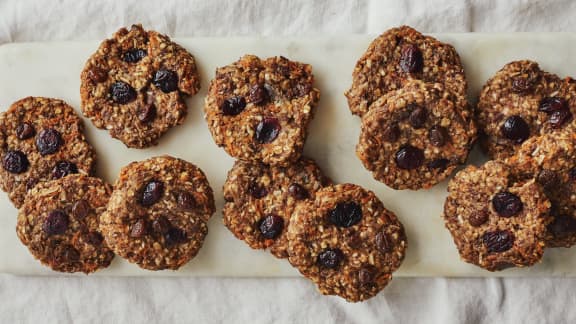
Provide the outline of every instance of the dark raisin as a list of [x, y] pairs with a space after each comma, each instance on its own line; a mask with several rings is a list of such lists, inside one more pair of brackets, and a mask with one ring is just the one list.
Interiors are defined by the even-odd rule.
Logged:
[[349, 227], [354, 225], [360, 222], [362, 218], [362, 208], [357, 203], [353, 202], [338, 202], [334, 208], [328, 212], [328, 218], [331, 223], [339, 227]]
[[397, 141], [400, 136], [400, 131], [399, 127], [395, 124], [390, 124], [392, 125], [388, 125], [384, 126], [382, 133], [382, 139], [387, 142], [392, 143]]
[[544, 169], [539, 172], [537, 179], [538, 183], [542, 185], [545, 189], [552, 189], [558, 184], [559, 180], [558, 176], [555, 171]]
[[449, 160], [444, 158], [439, 158], [441, 159], [437, 159], [430, 161], [427, 165], [429, 169], [435, 169], [441, 171], [439, 172], [443, 172], [447, 167], [450, 162]]
[[49, 213], [44, 221], [43, 226], [43, 231], [49, 236], [54, 235], [61, 234], [65, 233], [69, 225], [69, 221], [67, 215], [61, 210], [54, 210]]
[[574, 181], [575, 179], [576, 181], [576, 167], [573, 167], [569, 172], [569, 176], [570, 180]]
[[418, 129], [423, 127], [424, 126], [427, 119], [427, 114], [428, 116], [427, 110], [423, 107], [415, 105], [412, 105], [413, 107], [408, 119], [409, 122], [412, 127]]
[[74, 174], [78, 173], [78, 171], [77, 167], [74, 163], [67, 161], [58, 161], [52, 171], [52, 178], [55, 179], [59, 179], [66, 176], [70, 174]]
[[394, 245], [394, 242], [388, 237], [384, 229], [383, 229], [377, 233], [375, 239], [376, 246], [378, 250], [382, 253], [391, 253]]
[[138, 109], [137, 114], [138, 120], [143, 123], [148, 123], [152, 121], [156, 118], [157, 112], [157, 110], [154, 104], [149, 104], [147, 103]]
[[400, 62], [399, 64], [401, 69], [405, 72], [410, 73], [414, 73], [421, 72], [423, 68], [423, 56], [421, 51], [416, 45], [412, 44], [407, 44], [402, 47], [401, 52]]
[[85, 218], [90, 212], [91, 208], [89, 204], [86, 200], [81, 199], [81, 200], [76, 201], [73, 205], [71, 211], [72, 216], [75, 218], [80, 220]]
[[154, 180], [150, 180], [144, 187], [142, 191], [142, 195], [140, 201], [143, 206], [150, 206], [156, 203], [162, 196], [164, 192], [164, 184], [160, 181]]
[[487, 248], [488, 252], [498, 252], [496, 253], [504, 252], [512, 248], [515, 239], [513, 233], [507, 230], [499, 230], [491, 232], [487, 232], [483, 235], [482, 239], [484, 244]]
[[143, 236], [147, 233], [148, 228], [146, 221], [143, 219], [139, 219], [133, 224], [132, 224], [130, 232], [130, 237], [137, 238], [139, 238]]
[[196, 205], [196, 202], [194, 197], [191, 193], [187, 192], [179, 192], [177, 196], [177, 203], [180, 208], [185, 210], [189, 210], [193, 209]]
[[263, 237], [267, 239], [274, 239], [281, 234], [284, 227], [284, 219], [278, 215], [269, 214], [262, 219], [259, 223], [259, 229]]
[[137, 93], [130, 85], [126, 83], [121, 81], [117, 81], [111, 85], [109, 89], [109, 93], [111, 98], [115, 103], [122, 104], [126, 104], [133, 101], [137, 98]]
[[165, 246], [169, 247], [173, 246], [177, 244], [185, 243], [188, 240], [186, 232], [176, 227], [172, 227], [164, 234], [164, 238]]
[[34, 178], [30, 178], [26, 183], [26, 191], [29, 191], [35, 187], [38, 182], [38, 179]]
[[269, 100], [269, 96], [267, 91], [265, 87], [264, 86], [260, 84], [255, 84], [257, 85], [252, 86], [249, 91], [248, 100], [252, 103], [256, 105], [262, 105], [266, 104]]
[[90, 232], [85, 235], [85, 241], [89, 244], [93, 245], [94, 246], [98, 246], [102, 244], [103, 240], [103, 238], [101, 234], [97, 232]]
[[433, 146], [440, 147], [444, 146], [446, 142], [446, 138], [448, 137], [447, 132], [445, 128], [441, 126], [435, 125], [430, 129], [428, 134], [428, 138], [430, 142]]
[[248, 188], [248, 191], [252, 197], [258, 199], [262, 198], [268, 194], [268, 193], [267, 189], [263, 186], [255, 182], [251, 182]]
[[222, 111], [223, 115], [232, 116], [238, 115], [239, 114], [244, 110], [246, 106], [246, 102], [244, 98], [245, 97], [235, 96], [227, 99], [223, 101], [223, 102], [220, 106], [220, 110]]
[[36, 137], [36, 145], [37, 149], [42, 156], [48, 155], [57, 152], [59, 148], [63, 145], [63, 141], [60, 133], [56, 130], [52, 128], [47, 128], [40, 131], [40, 133]]
[[493, 209], [502, 217], [510, 217], [515, 215], [522, 211], [523, 205], [519, 197], [507, 191], [497, 193], [492, 200]]
[[489, 214], [487, 210], [480, 210], [478, 211], [472, 212], [468, 218], [468, 221], [471, 226], [476, 227], [483, 225], [487, 220], [488, 222]]
[[501, 128], [501, 131], [504, 137], [513, 141], [519, 144], [526, 140], [530, 135], [530, 128], [523, 118], [517, 115], [515, 115], [507, 118]]
[[556, 216], [552, 222], [548, 226], [548, 230], [553, 234], [557, 236], [562, 236], [567, 234], [571, 234], [576, 232], [576, 219], [569, 216]]
[[319, 253], [317, 259], [317, 263], [322, 267], [332, 269], [336, 269], [340, 264], [344, 257], [343, 253], [340, 249], [332, 248], [328, 248]]
[[369, 286], [373, 284], [375, 271], [372, 267], [371, 267], [366, 266], [361, 268], [358, 272], [358, 281], [361, 286]]
[[147, 51], [143, 49], [133, 48], [123, 53], [125, 54], [122, 55], [122, 60], [125, 62], [130, 63], [134, 63], [138, 62], [147, 56]]
[[16, 130], [16, 134], [17, 138], [21, 140], [25, 140], [34, 136], [35, 134], [35, 130], [31, 124], [29, 123], [22, 123], [17, 126]]
[[307, 190], [302, 186], [301, 185], [296, 183], [293, 183], [289, 186], [288, 191], [292, 197], [293, 196], [296, 200], [303, 200], [309, 198], [309, 194]]
[[26, 156], [23, 152], [15, 150], [8, 150], [2, 159], [3, 167], [6, 171], [11, 173], [18, 174], [27, 171], [29, 166], [29, 162]]
[[155, 74], [152, 83], [162, 91], [162, 92], [167, 93], [178, 90], [178, 74], [171, 70], [163, 69], [159, 69]]
[[77, 249], [72, 246], [73, 245], [65, 244], [60, 244], [62, 245], [58, 245], [54, 253], [55, 261], [60, 264], [75, 262], [77, 262], [80, 258], [80, 254]]
[[552, 112], [549, 117], [549, 122], [551, 127], [556, 129], [561, 127], [568, 121], [572, 119], [572, 114], [569, 110], [565, 109], [567, 110], [561, 110]]
[[262, 144], [269, 143], [275, 140], [280, 132], [281, 128], [280, 124], [277, 118], [267, 117], [258, 123], [255, 133], [255, 139], [258, 143]]
[[399, 168], [409, 170], [419, 168], [423, 164], [424, 160], [424, 153], [421, 149], [414, 147], [410, 145], [405, 145], [398, 150], [395, 155], [395, 161]]
[[88, 78], [97, 83], [101, 83], [107, 80], [108, 76], [108, 72], [105, 70], [96, 66], [94, 66], [88, 70]]
[[168, 231], [171, 227], [170, 221], [164, 216], [158, 216], [152, 223], [152, 228], [155, 233], [161, 235], [167, 233]]
[[528, 75], [527, 77], [521, 76], [514, 78], [512, 82], [512, 91], [516, 93], [522, 94], [526, 94], [532, 91], [534, 88], [538, 80], [537, 75], [536, 76], [532, 75]]
[[305, 83], [300, 83], [296, 84], [295, 89], [292, 96], [290, 97], [293, 99], [303, 97], [309, 94], [312, 89], [312, 85], [308, 82], [303, 82]]
[[568, 110], [568, 103], [563, 98], [557, 97], [545, 97], [540, 101], [538, 110], [542, 112], [549, 113], [562, 110]]

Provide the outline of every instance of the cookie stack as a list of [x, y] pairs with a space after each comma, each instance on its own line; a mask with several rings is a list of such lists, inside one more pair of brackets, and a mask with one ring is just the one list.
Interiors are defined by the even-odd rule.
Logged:
[[573, 115], [576, 111], [576, 82], [570, 78], [563, 79], [541, 70], [537, 63], [524, 60], [509, 63], [488, 80], [481, 93], [476, 112], [476, 119], [482, 134], [480, 141], [485, 152], [493, 159], [480, 167], [470, 166], [457, 174], [448, 187], [449, 195], [446, 201], [444, 215], [445, 222], [453, 237], [462, 258], [466, 261], [492, 271], [514, 266], [518, 267], [529, 266], [541, 261], [545, 247], [569, 247], [576, 243], [576, 196], [574, 196], [576, 179], [576, 135]]
[[320, 92], [314, 88], [311, 65], [291, 61], [283, 57], [274, 57], [263, 60], [253, 55], [246, 55], [236, 62], [217, 69], [205, 102], [205, 117], [215, 142], [237, 160], [229, 173], [223, 189], [225, 202], [223, 213], [224, 224], [236, 237], [255, 249], [268, 249], [277, 258], [285, 258], [305, 276], [315, 282], [322, 293], [341, 296], [350, 301], [360, 301], [376, 295], [391, 280], [391, 273], [399, 267], [404, 257], [406, 242], [403, 228], [394, 214], [387, 210], [372, 192], [351, 184], [333, 185], [312, 159], [302, 156], [308, 126], [315, 112]]

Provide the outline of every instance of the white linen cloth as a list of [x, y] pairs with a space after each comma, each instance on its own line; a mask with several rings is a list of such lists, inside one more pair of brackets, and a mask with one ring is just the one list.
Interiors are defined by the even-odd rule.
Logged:
[[[348, 304], [339, 298], [319, 296], [311, 282], [300, 278], [272, 279], [196, 278], [21, 277], [0, 274], [0, 323], [186, 323], [190, 322], [205, 323], [236, 322], [241, 323], [397, 323], [576, 323], [576, 279], [568, 278], [449, 279], [445, 278], [397, 278], [378, 296], [364, 303]], [[497, 0], [438, 1], [424, 0], [307, 1], [303, 0], [265, 1], [184, 0], [180, 1], [114, 0], [86, 1], [74, 0], [46, 1], [0, 0], [0, 44], [11, 42], [60, 40], [98, 40], [107, 37], [121, 26], [141, 22], [146, 27], [176, 36], [301, 35], [333, 35], [359, 33], [379, 34], [386, 28], [403, 24], [409, 24], [424, 32], [456, 32], [575, 31], [576, 0], [545, 1]]]

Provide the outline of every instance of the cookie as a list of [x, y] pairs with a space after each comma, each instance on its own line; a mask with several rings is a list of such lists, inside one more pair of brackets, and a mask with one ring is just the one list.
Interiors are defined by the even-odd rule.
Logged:
[[367, 113], [372, 103], [388, 92], [399, 89], [409, 80], [416, 79], [432, 83], [443, 83], [446, 89], [460, 97], [466, 97], [467, 85], [463, 68], [458, 54], [453, 46], [439, 41], [432, 37], [423, 35], [409, 26], [401, 26], [387, 31], [374, 40], [363, 55], [357, 62], [352, 75], [353, 79], [351, 88], [345, 92], [350, 110], [355, 115], [362, 116]]
[[448, 177], [457, 166], [465, 162], [476, 136], [476, 129], [473, 123], [461, 113], [466, 103], [450, 93], [439, 83], [427, 83], [417, 80], [411, 80], [406, 82], [404, 87], [386, 94], [373, 103], [368, 113], [363, 116], [360, 137], [355, 151], [365, 168], [372, 172], [374, 178], [395, 189], [410, 189], [414, 190], [431, 187]]
[[112, 191], [111, 186], [105, 183], [100, 179], [79, 174], [73, 174], [60, 179], [41, 183], [32, 189], [19, 211], [16, 230], [18, 236], [22, 243], [27, 246], [31, 254], [43, 264], [56, 271], [65, 272], [83, 272], [87, 274], [109, 266], [115, 254], [107, 246], [99, 230], [99, 217], [105, 210]]
[[76, 173], [92, 175], [95, 163], [95, 153], [83, 134], [84, 127], [82, 121], [72, 108], [62, 100], [39, 97], [27, 97], [12, 104], [8, 110], [0, 114], [0, 153], [2, 165], [0, 169], [0, 186], [3, 191], [7, 192], [11, 201], [17, 208], [21, 207], [27, 194], [36, 184], [47, 181], [57, 179], [69, 174]]
[[279, 258], [287, 258], [287, 245], [286, 230], [290, 222], [290, 218], [296, 205], [307, 200], [314, 199], [316, 191], [331, 182], [323, 174], [315, 162], [311, 159], [303, 157], [289, 166], [269, 166], [261, 163], [237, 161], [229, 172], [223, 189], [225, 202], [223, 210], [223, 220], [225, 225], [237, 238], [246, 242], [253, 249], [264, 249], [268, 248], [273, 255]]
[[525, 141], [513, 156], [508, 159], [507, 163], [513, 166], [518, 179], [535, 179], [543, 188], [552, 205], [551, 213], [554, 218], [553, 222], [549, 225], [546, 238], [547, 246], [552, 247], [570, 247], [576, 243], [576, 133], [564, 131], [533, 137]]
[[215, 78], [211, 81], [209, 91], [205, 101], [205, 118], [215, 143], [223, 148], [231, 156], [242, 161], [257, 161], [267, 164], [289, 164], [300, 157], [307, 134], [307, 127], [314, 114], [315, 107], [319, 99], [319, 91], [313, 87], [314, 78], [311, 65], [291, 61], [283, 57], [274, 57], [263, 60], [253, 55], [245, 55], [239, 60], [229, 65], [217, 69]]
[[511, 267], [521, 267], [533, 265], [541, 260], [545, 245], [546, 226], [553, 220], [549, 214], [551, 204], [540, 186], [533, 180], [516, 182], [512, 168], [499, 161], [490, 161], [479, 167], [471, 165], [459, 172], [448, 184], [448, 194], [444, 206], [444, 221], [453, 238], [462, 259], [490, 271], [496, 271]]
[[81, 94], [82, 110], [85, 116], [91, 119], [96, 127], [108, 130], [111, 136], [120, 140], [129, 148], [143, 148], [157, 144], [159, 138], [171, 128], [182, 123], [187, 113], [187, 108], [183, 98], [197, 93], [200, 87], [199, 77], [194, 58], [186, 49], [171, 41], [169, 37], [154, 31], [145, 31], [141, 25], [133, 25], [130, 30], [122, 28], [115, 33], [112, 38], [102, 42], [97, 50], [87, 61], [81, 75]]
[[289, 260], [304, 276], [310, 279], [317, 285], [320, 292], [326, 295], [337, 295], [351, 302], [358, 302], [374, 296], [386, 286], [392, 277], [392, 272], [396, 270], [403, 261], [406, 247], [406, 238], [403, 227], [394, 214], [386, 209], [374, 193], [354, 184], [339, 184], [326, 187], [318, 191], [314, 199], [297, 205], [288, 228]]
[[482, 89], [476, 111], [478, 127], [482, 134], [480, 142], [484, 150], [491, 158], [502, 159], [512, 156], [518, 149], [522, 143], [530, 137], [574, 127], [573, 116], [576, 112], [576, 82], [570, 78], [561, 79], [555, 75], [542, 71], [536, 62], [524, 60], [508, 63], [491, 78], [487, 82]]
[[107, 208], [101, 218], [100, 228], [108, 244], [115, 253], [142, 268], [150, 270], [177, 269], [193, 258], [202, 246], [208, 231], [207, 222], [215, 210], [213, 193], [203, 172], [196, 166], [186, 161], [168, 156], [161, 156], [138, 162], [133, 162], [121, 169], [120, 174], [114, 185], [114, 190]]

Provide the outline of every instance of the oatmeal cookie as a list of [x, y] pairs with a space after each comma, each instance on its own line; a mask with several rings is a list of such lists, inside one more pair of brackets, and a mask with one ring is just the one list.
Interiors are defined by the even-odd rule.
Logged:
[[83, 133], [84, 127], [81, 120], [72, 107], [61, 100], [41, 97], [28, 97], [15, 102], [6, 112], [0, 113], [0, 155], [2, 159], [2, 168], [0, 168], [0, 185], [3, 191], [7, 192], [11, 201], [17, 208], [21, 207], [27, 194], [36, 184], [47, 181], [57, 179], [69, 174], [78, 173], [89, 175], [93, 173], [95, 162], [95, 151], [87, 141]]
[[96, 52], [87, 61], [81, 75], [81, 85], [80, 89], [83, 114], [90, 118], [96, 127], [108, 130], [112, 137], [119, 139], [128, 147], [143, 148], [157, 144], [159, 138], [171, 128], [182, 123], [187, 113], [187, 109], [183, 97], [196, 94], [201, 86], [194, 58], [189, 52], [166, 36], [153, 31], [145, 31], [141, 25], [133, 25], [130, 30], [122, 28], [114, 34], [112, 38], [102, 42]]
[[553, 222], [548, 226], [546, 241], [548, 247], [569, 247], [576, 244], [576, 133], [564, 131], [530, 138], [520, 146], [515, 155], [509, 158], [506, 162], [513, 166], [515, 172], [520, 179], [529, 179], [534, 178], [541, 185], [552, 204], [551, 213], [554, 218]]
[[362, 116], [368, 111], [373, 102], [389, 91], [400, 89], [407, 80], [417, 79], [432, 83], [443, 83], [447, 90], [462, 98], [466, 98], [467, 84], [463, 68], [458, 54], [453, 46], [439, 41], [432, 37], [423, 35], [409, 26], [401, 26], [387, 31], [374, 40], [357, 63], [353, 72], [353, 79], [351, 88], [345, 92], [351, 112], [356, 115]]
[[512, 156], [519, 147], [521, 143], [533, 136], [548, 133], [553, 133], [566, 128], [574, 129], [573, 116], [576, 111], [576, 82], [570, 78], [561, 79], [555, 75], [542, 71], [536, 62], [523, 60], [508, 63], [490, 79], [486, 83], [482, 89], [476, 111], [478, 127], [482, 135], [480, 142], [484, 150], [491, 158], [500, 159]]
[[341, 184], [325, 187], [317, 192], [315, 199], [297, 205], [288, 228], [289, 260], [304, 276], [312, 280], [318, 287], [321, 293], [327, 295], [337, 295], [351, 302], [361, 301], [374, 296], [386, 286], [392, 277], [392, 272], [396, 270], [403, 261], [406, 247], [406, 238], [403, 227], [394, 214], [386, 209], [374, 193], [352, 184]]
[[303, 157], [289, 166], [270, 166], [256, 162], [247, 162], [237, 161], [229, 172], [223, 189], [225, 202], [223, 210], [223, 221], [227, 228], [239, 239], [244, 241], [251, 247], [255, 249], [262, 249], [269, 248], [271, 253], [278, 258], [286, 258], [288, 242], [285, 235], [293, 210], [297, 204], [310, 199], [314, 199], [316, 191], [329, 183], [329, 179], [324, 176], [315, 162], [311, 159]]
[[457, 166], [465, 162], [476, 136], [476, 129], [472, 121], [467, 119], [461, 114], [462, 108], [466, 103], [450, 93], [439, 83], [427, 83], [417, 80], [406, 81], [404, 88], [386, 94], [373, 103], [369, 111], [362, 119], [362, 127], [356, 152], [365, 167], [372, 172], [374, 178], [395, 189], [415, 189], [429, 188], [449, 176]]
[[552, 219], [549, 213], [551, 204], [540, 186], [533, 180], [517, 183], [510, 167], [499, 161], [489, 161], [480, 167], [470, 166], [456, 174], [448, 186], [448, 196], [445, 202], [443, 216], [445, 225], [452, 235], [461, 257], [465, 261], [491, 271], [501, 270], [505, 268], [530, 266], [540, 261], [544, 252], [546, 228]]
[[274, 57], [263, 60], [253, 55], [246, 55], [238, 61], [217, 69], [215, 78], [211, 82], [208, 95], [205, 101], [205, 117], [212, 136], [217, 145], [223, 147], [228, 154], [237, 159], [247, 161], [257, 161], [267, 164], [287, 164], [296, 160], [300, 157], [307, 134], [307, 127], [313, 116], [319, 97], [319, 91], [313, 87], [312, 66], [305, 64], [291, 61], [283, 57]]
[[105, 210], [112, 191], [112, 187], [99, 179], [79, 174], [73, 174], [60, 179], [41, 183], [32, 189], [19, 211], [16, 230], [18, 236], [23, 244], [27, 246], [31, 254], [43, 264], [56, 271], [65, 272], [83, 272], [87, 274], [109, 266], [115, 254], [107, 246], [99, 230], [99, 217]]
[[138, 162], [134, 162], [123, 168], [114, 186], [114, 190], [107, 208], [101, 218], [100, 228], [108, 244], [119, 255], [147, 270], [177, 269], [193, 258], [202, 246], [208, 231], [207, 222], [215, 210], [213, 193], [205, 176], [199, 168], [189, 162], [168, 156], [161, 156]]

